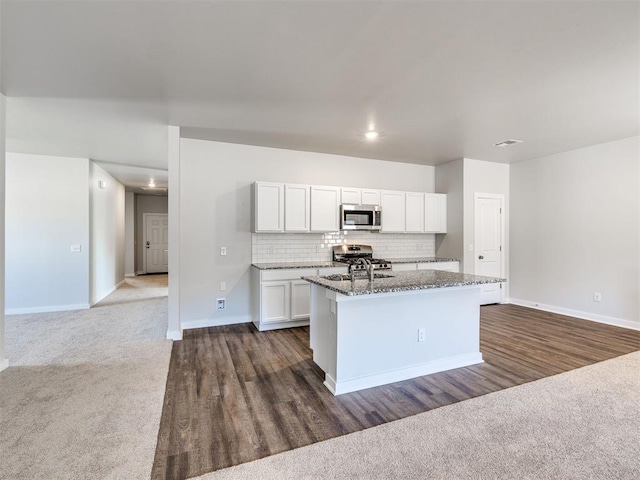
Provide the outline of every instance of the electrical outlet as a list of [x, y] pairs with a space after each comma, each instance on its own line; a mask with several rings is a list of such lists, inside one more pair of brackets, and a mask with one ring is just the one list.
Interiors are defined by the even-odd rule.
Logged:
[[220, 255], [222, 256], [226, 256], [227, 254], [227, 248], [225, 247], [221, 247], [220, 250]]
[[594, 302], [600, 302], [602, 301], [602, 297], [600, 292], [594, 292], [593, 294], [593, 298]]
[[426, 332], [424, 328], [420, 328], [419, 330], [418, 328], [418, 342], [424, 342], [426, 338]]
[[226, 299], [222, 298], [220, 299], [216, 299], [216, 309], [219, 310], [224, 310], [226, 306]]
[[82, 248], [80, 244], [73, 244], [75, 245], [71, 245], [70, 249], [71, 253], [81, 253]]
[[227, 286], [226, 282], [222, 281], [221, 283], [220, 281], [220, 290], [222, 291], [226, 291], [227, 287]]

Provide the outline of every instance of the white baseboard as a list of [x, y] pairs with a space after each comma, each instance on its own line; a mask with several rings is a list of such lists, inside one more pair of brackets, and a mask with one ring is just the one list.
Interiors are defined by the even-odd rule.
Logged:
[[247, 323], [251, 322], [251, 316], [233, 316], [231, 317], [219, 318], [215, 318], [196, 320], [185, 321], [181, 323], [183, 329], [190, 329], [212, 327], [236, 324]]
[[91, 307], [92, 307], [112, 293], [125, 283], [124, 279], [118, 283], [110, 289], [104, 294], [99, 298], [91, 302]]
[[338, 395], [387, 384], [444, 371], [476, 364], [483, 363], [482, 354], [479, 352], [475, 352], [442, 359], [433, 361], [420, 365], [403, 368], [395, 370], [367, 376], [336, 381], [329, 374], [325, 373], [325, 380], [324, 384], [334, 395]]
[[176, 330], [168, 330], [166, 335], [166, 339], [176, 341], [182, 340], [182, 331]]
[[125, 273], [125, 277], [135, 277], [136, 275], [135, 271], [134, 273]]
[[73, 304], [67, 305], [45, 306], [22, 308], [13, 308], [5, 309], [5, 315], [27, 314], [36, 313], [43, 313], [65, 311], [80, 310], [89, 309], [91, 305], [87, 304]]
[[581, 319], [615, 326], [635, 330], [640, 330], [640, 323], [614, 317], [605, 316], [577, 310], [569, 309], [552, 305], [544, 304], [537, 302], [514, 298], [509, 298], [507, 303], [531, 308], [558, 314], [574, 317]]
[[9, 363], [8, 359], [3, 359], [5, 360], [0, 361], [0, 372], [4, 370], [9, 367]]

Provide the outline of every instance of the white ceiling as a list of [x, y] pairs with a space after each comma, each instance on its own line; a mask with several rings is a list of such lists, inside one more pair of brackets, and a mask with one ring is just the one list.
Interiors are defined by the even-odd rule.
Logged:
[[[183, 136], [433, 165], [464, 157], [508, 163], [639, 134], [640, 3], [636, 2], [544, 2], [310, 1], [202, 2], [186, 1], [135, 1], [39, 2], [2, 0], [2, 92], [8, 96], [7, 146], [14, 151], [88, 157], [102, 162], [166, 169], [166, 124], [183, 126]], [[372, 124], [383, 134], [376, 142], [366, 142], [361, 135]], [[491, 145], [511, 137], [525, 142], [502, 150]]]

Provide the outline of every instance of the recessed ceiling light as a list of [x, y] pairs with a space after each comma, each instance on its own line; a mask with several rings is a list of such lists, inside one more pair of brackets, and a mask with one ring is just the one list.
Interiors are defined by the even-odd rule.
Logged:
[[152, 178], [149, 182], [148, 187], [151, 187], [152, 188], [156, 186], [153, 179]]
[[523, 143], [523, 141], [519, 140], [511, 139], [510, 139], [500, 142], [494, 144], [494, 146], [499, 147], [503, 147], [508, 146], [519, 143]]
[[374, 130], [369, 130], [364, 134], [367, 139], [372, 140], [377, 139], [379, 136], [379, 132], [378, 132]]

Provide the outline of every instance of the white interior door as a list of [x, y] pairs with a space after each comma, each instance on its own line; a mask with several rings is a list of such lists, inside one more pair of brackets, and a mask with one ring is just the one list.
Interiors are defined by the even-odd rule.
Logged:
[[[482, 275], [494, 277], [503, 277], [503, 219], [502, 215], [504, 198], [502, 195], [486, 194], [475, 194], [474, 217], [474, 252], [475, 256], [474, 271], [477, 275]], [[481, 286], [481, 305], [500, 303], [502, 299], [502, 284], [495, 283]]]
[[145, 268], [146, 273], [163, 273], [168, 272], [168, 214], [145, 214], [145, 257], [146, 261]]

